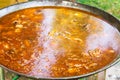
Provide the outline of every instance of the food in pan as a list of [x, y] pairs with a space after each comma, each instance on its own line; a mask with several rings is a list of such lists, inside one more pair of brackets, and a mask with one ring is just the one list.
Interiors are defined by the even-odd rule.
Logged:
[[29, 8], [17, 11], [6, 15], [0, 18], [0, 64], [12, 70], [25, 74], [36, 77], [63, 77], [76, 76], [92, 72], [102, 68], [106, 66], [112, 62], [117, 56], [119, 52], [120, 45], [120, 37], [119, 33], [116, 28], [115, 28], [111, 25], [102, 19], [100, 16], [94, 15], [90, 13], [76, 9], [61, 7], [53, 7], [47, 6], [49, 7], [39, 7]]

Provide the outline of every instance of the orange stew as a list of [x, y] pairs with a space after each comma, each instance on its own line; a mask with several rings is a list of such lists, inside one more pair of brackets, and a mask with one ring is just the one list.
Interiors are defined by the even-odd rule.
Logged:
[[98, 17], [100, 16], [95, 16], [89, 13], [75, 9], [70, 8], [58, 7], [52, 7], [48, 6], [50, 7], [38, 7], [25, 9], [14, 12], [6, 15], [0, 18], [0, 64], [3, 65], [8, 68], [16, 71], [22, 73], [27, 74], [31, 76], [38, 77], [61, 77], [76, 76], [92, 72], [97, 70], [109, 64], [115, 59], [118, 54], [119, 50], [120, 39], [119, 32], [109, 24]]

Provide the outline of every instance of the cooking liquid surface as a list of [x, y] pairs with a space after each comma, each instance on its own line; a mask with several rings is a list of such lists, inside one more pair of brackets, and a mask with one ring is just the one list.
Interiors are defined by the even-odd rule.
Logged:
[[76, 76], [92, 72], [97, 70], [107, 65], [115, 59], [119, 52], [120, 36], [118, 31], [110, 25], [104, 21], [92, 15], [85, 12], [69, 8], [57, 7], [39, 7], [35, 8], [31, 8], [18, 11], [4, 16], [0, 18], [0, 64], [3, 65], [8, 68], [16, 71], [22, 73], [27, 74], [31, 76], [38, 77], [61, 77]]

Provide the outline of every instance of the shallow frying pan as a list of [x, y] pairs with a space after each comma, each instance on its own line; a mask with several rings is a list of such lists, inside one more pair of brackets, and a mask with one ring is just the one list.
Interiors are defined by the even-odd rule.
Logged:
[[[59, 6], [73, 8], [77, 9], [90, 13], [94, 15], [97, 15], [101, 17], [104, 21], [108, 23], [114, 27], [119, 31], [120, 31], [120, 21], [113, 16], [109, 14], [104, 11], [91, 6], [86, 5], [74, 2], [67, 0], [40, 0], [36, 1], [32, 1], [18, 4], [7, 7], [0, 10], [0, 17], [3, 17], [5, 15], [15, 11], [23, 9], [32, 7], [47, 6]], [[32, 76], [26, 74], [20, 73], [16, 71], [10, 69], [2, 65], [0, 65], [2, 67], [10, 71], [19, 75], [21, 75], [27, 77], [41, 79], [56, 79], [54, 80], [61, 79], [76, 79], [84, 77], [97, 73], [106, 69], [112, 66], [117, 63], [120, 59], [120, 52], [119, 49], [116, 57], [111, 63], [110, 63], [102, 68], [99, 69], [89, 73], [81, 75], [69, 77], [38, 77], [40, 78]]]

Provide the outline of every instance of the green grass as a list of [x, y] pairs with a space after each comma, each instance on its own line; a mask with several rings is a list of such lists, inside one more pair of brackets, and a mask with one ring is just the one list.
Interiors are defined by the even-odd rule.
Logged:
[[77, 2], [89, 5], [94, 6], [98, 8], [102, 9], [112, 14], [118, 18], [120, 19], [120, 0], [77, 0]]

